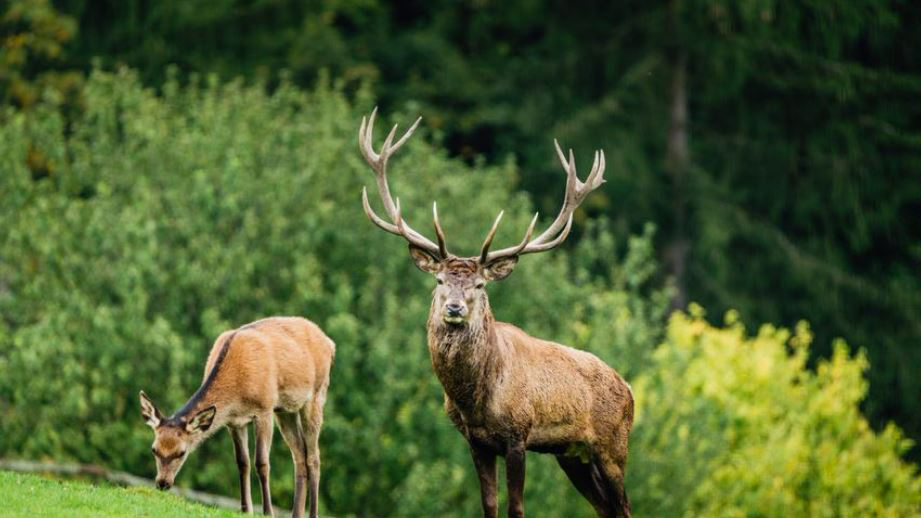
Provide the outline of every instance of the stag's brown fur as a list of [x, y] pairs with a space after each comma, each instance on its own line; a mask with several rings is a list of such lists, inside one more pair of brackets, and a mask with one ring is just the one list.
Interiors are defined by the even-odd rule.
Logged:
[[[455, 325], [444, 322], [441, 299], [434, 297], [428, 321], [428, 345], [434, 370], [445, 391], [445, 409], [455, 425], [473, 446], [501, 456], [519, 446], [532, 451], [556, 454], [572, 480], [603, 517], [630, 513], [622, 483], [627, 457], [627, 442], [633, 419], [633, 397], [629, 386], [616, 372], [592, 354], [530, 336], [517, 327], [494, 319], [485, 290], [479, 289], [467, 302], [471, 312], [466, 325]], [[444, 284], [475, 285], [482, 273], [474, 261], [453, 258], [444, 263], [440, 270]], [[494, 500], [484, 502], [487, 516], [495, 514]]]
[[297, 317], [274, 317], [257, 321], [237, 329], [224, 332], [216, 340], [207, 359], [202, 386], [177, 413], [168, 418], [164, 417], [147, 397], [141, 392], [142, 415], [156, 432], [153, 450], [158, 466], [158, 487], [170, 487], [183, 462], [194, 448], [223, 425], [227, 426], [233, 438], [241, 482], [241, 506], [244, 512], [252, 511], [250, 488], [247, 425], [253, 422], [256, 435], [256, 464], [261, 484], [264, 513], [272, 514], [269, 486], [269, 455], [273, 426], [273, 412], [277, 415], [282, 433], [295, 461], [296, 481], [294, 516], [303, 516], [307, 485], [310, 485], [310, 517], [316, 517], [319, 474], [318, 438], [322, 422], [330, 371], [335, 351], [335, 344], [311, 321]]

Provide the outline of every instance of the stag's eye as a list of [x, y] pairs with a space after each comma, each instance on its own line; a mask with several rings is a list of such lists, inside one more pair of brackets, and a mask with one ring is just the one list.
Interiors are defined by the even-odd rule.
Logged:
[[438, 285], [442, 285], [443, 284], [443, 280], [441, 278], [437, 278], [436, 276], [436, 282]]
[[478, 282], [475, 286], [475, 289], [483, 289], [485, 285], [486, 284], [482, 282]]

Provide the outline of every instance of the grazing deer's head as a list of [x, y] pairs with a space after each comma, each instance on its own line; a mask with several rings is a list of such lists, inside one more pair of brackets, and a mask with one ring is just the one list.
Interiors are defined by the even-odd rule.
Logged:
[[574, 155], [570, 149], [568, 160], [555, 140], [556, 152], [567, 174], [565, 197], [561, 210], [551, 225], [537, 237], [531, 238], [537, 219], [537, 213], [532, 219], [523, 239], [518, 245], [490, 252], [491, 245], [503, 213], [499, 213], [482, 246], [480, 255], [463, 259], [448, 252], [443, 231], [438, 218], [437, 205], [433, 203], [433, 220], [438, 243], [436, 244], [413, 229], [402, 218], [399, 200], [392, 199], [386, 175], [387, 162], [391, 155], [407, 141], [422, 119], [417, 120], [400, 139], [393, 143], [397, 126], [387, 136], [379, 153], [375, 152], [372, 145], [376, 107], [368, 119], [363, 118], [359, 131], [359, 144], [364, 157], [375, 173], [379, 194], [389, 221], [378, 216], [370, 206], [366, 187], [362, 192], [363, 207], [370, 220], [385, 231], [401, 236], [409, 242], [410, 255], [418, 268], [435, 276], [437, 284], [434, 290], [430, 321], [450, 326], [460, 327], [480, 322], [488, 311], [488, 299], [484, 288], [487, 282], [504, 279], [514, 270], [520, 256], [552, 249], [564, 241], [570, 230], [574, 211], [589, 193], [599, 187], [604, 181], [605, 157], [603, 151], [595, 151], [592, 170], [584, 183], [577, 178]]
[[155, 437], [151, 450], [156, 459], [157, 471], [156, 484], [159, 489], [164, 490], [169, 489], [173, 484], [176, 476], [189, 454], [201, 441], [211, 426], [216, 412], [215, 406], [211, 406], [200, 411], [190, 418], [182, 417], [165, 418], [147, 395], [142, 390], [139, 395], [142, 416], [146, 423], [154, 430]]

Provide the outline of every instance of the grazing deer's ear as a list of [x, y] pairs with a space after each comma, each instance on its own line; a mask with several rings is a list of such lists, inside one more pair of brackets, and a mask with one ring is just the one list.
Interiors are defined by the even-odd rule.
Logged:
[[441, 268], [441, 261], [433, 256], [427, 251], [410, 243], [409, 248], [410, 254], [416, 266], [421, 270], [427, 273], [434, 274], [439, 272]]
[[513, 256], [509, 257], [505, 257], [492, 261], [483, 267], [483, 276], [489, 281], [497, 281], [505, 278], [512, 273], [517, 264], [518, 260], [518, 256]]
[[163, 419], [162, 415], [147, 395], [143, 391], [139, 391], [139, 395], [142, 417], [151, 428], [156, 428]]
[[211, 426], [216, 413], [216, 407], [211, 406], [197, 413], [186, 425], [186, 430], [189, 432], [206, 432]]

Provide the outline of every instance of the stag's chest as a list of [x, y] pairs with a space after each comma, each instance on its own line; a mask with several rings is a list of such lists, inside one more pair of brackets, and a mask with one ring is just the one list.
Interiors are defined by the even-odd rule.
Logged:
[[500, 450], [513, 439], [526, 434], [530, 421], [526, 406], [509, 406], [506, 402], [500, 387], [494, 387], [490, 390], [470, 385], [462, 379], [446, 378], [442, 382], [446, 397], [446, 409], [456, 428], [469, 439], [474, 439], [480, 443], [494, 447]]
[[527, 419], [518, 419], [522, 417], [513, 412], [503, 411], [491, 405], [487, 405], [463, 410], [459, 408], [455, 410], [456, 417], [452, 418], [456, 427], [469, 440], [492, 448], [497, 452], [504, 452], [509, 445], [518, 443], [523, 438], [528, 436], [529, 427]]
[[475, 440], [481, 444], [498, 447], [508, 442], [508, 438], [505, 432], [507, 420], [495, 412], [487, 405], [464, 405], [451, 399], [450, 395], [446, 392], [445, 410], [455, 426], [469, 440]]
[[469, 419], [482, 420], [488, 412], [489, 398], [491, 391], [489, 386], [463, 366], [452, 365], [446, 362], [435, 362], [435, 372], [447, 396], [452, 400], [459, 411]]

